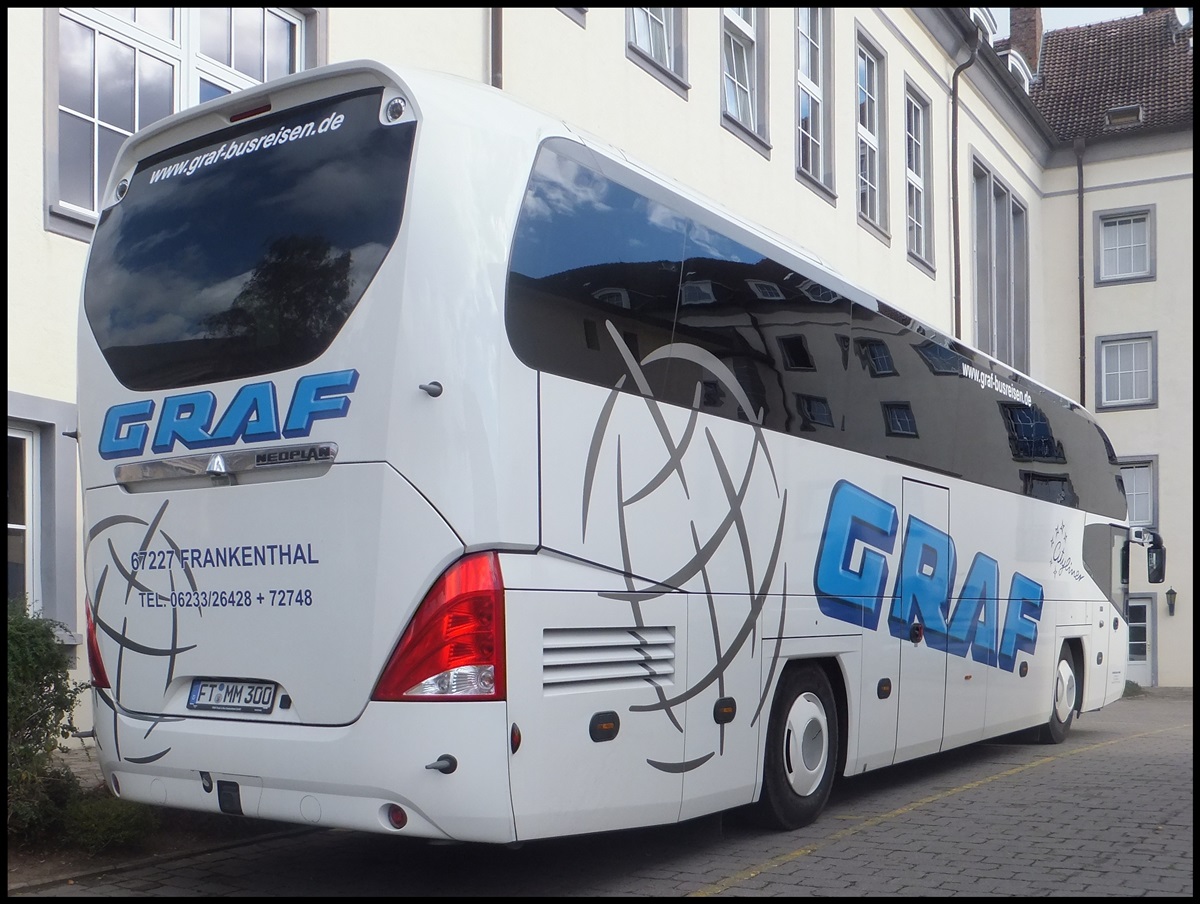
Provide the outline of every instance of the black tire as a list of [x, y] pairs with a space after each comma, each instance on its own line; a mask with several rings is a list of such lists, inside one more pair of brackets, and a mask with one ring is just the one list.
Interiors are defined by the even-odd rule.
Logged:
[[1068, 645], [1064, 644], [1061, 649], [1055, 671], [1054, 682], [1054, 693], [1049, 720], [1040, 730], [1039, 739], [1043, 744], [1060, 744], [1065, 740], [1073, 721], [1077, 700], [1078, 687], [1077, 665]]
[[755, 808], [758, 821], [767, 827], [788, 830], [808, 825], [818, 817], [828, 800], [837, 768], [840, 738], [836, 703], [828, 677], [819, 666], [809, 664], [789, 667], [782, 675], [774, 697], [767, 735], [762, 792]]

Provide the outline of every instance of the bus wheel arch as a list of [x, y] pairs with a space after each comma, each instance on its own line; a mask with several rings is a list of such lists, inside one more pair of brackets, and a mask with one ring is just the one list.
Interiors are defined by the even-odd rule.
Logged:
[[1048, 720], [1040, 729], [1039, 739], [1045, 744], [1058, 744], [1064, 741], [1074, 720], [1074, 716], [1081, 706], [1083, 687], [1082, 651], [1077, 640], [1066, 640], [1061, 646], [1055, 668], [1053, 696]]
[[817, 818], [827, 802], [835, 776], [841, 768], [844, 758], [841, 727], [844, 723], [845, 704], [840, 673], [813, 659], [790, 662], [781, 675], [772, 701], [764, 751], [762, 791], [754, 809], [759, 822], [771, 828], [790, 830], [809, 824]]

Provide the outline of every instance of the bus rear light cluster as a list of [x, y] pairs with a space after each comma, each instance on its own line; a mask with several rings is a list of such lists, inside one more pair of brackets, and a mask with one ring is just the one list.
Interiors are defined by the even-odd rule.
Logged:
[[505, 700], [504, 637], [504, 591], [498, 556], [494, 551], [468, 555], [451, 566], [435, 583], [422, 602], [396, 646], [376, 686], [372, 699], [378, 701], [421, 700]]
[[86, 646], [93, 687], [107, 689], [111, 687], [99, 650], [98, 639], [92, 612], [92, 606], [90, 598], [85, 597], [86, 635]]

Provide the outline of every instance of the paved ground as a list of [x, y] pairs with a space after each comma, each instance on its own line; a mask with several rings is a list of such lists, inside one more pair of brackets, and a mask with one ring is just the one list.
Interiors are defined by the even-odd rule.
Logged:
[[840, 782], [823, 817], [810, 827], [786, 833], [767, 833], [731, 819], [694, 821], [685, 825], [531, 843], [519, 849], [467, 845], [436, 847], [380, 836], [337, 831], [315, 831], [182, 856], [170, 862], [140, 863], [11, 891], [9, 895], [152, 896], [183, 894], [210, 896], [357, 895], [593, 896], [1056, 895], [1193, 897], [1193, 714], [1191, 689], [1152, 689], [1145, 696], [1126, 699], [1077, 721], [1066, 743], [1051, 747], [1001, 741], [981, 744]]

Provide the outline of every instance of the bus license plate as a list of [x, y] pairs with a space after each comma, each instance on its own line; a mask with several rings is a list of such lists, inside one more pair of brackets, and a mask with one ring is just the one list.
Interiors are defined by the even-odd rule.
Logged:
[[194, 710], [212, 710], [232, 712], [267, 713], [272, 711], [276, 694], [276, 684], [271, 682], [219, 679], [194, 679], [186, 707]]

